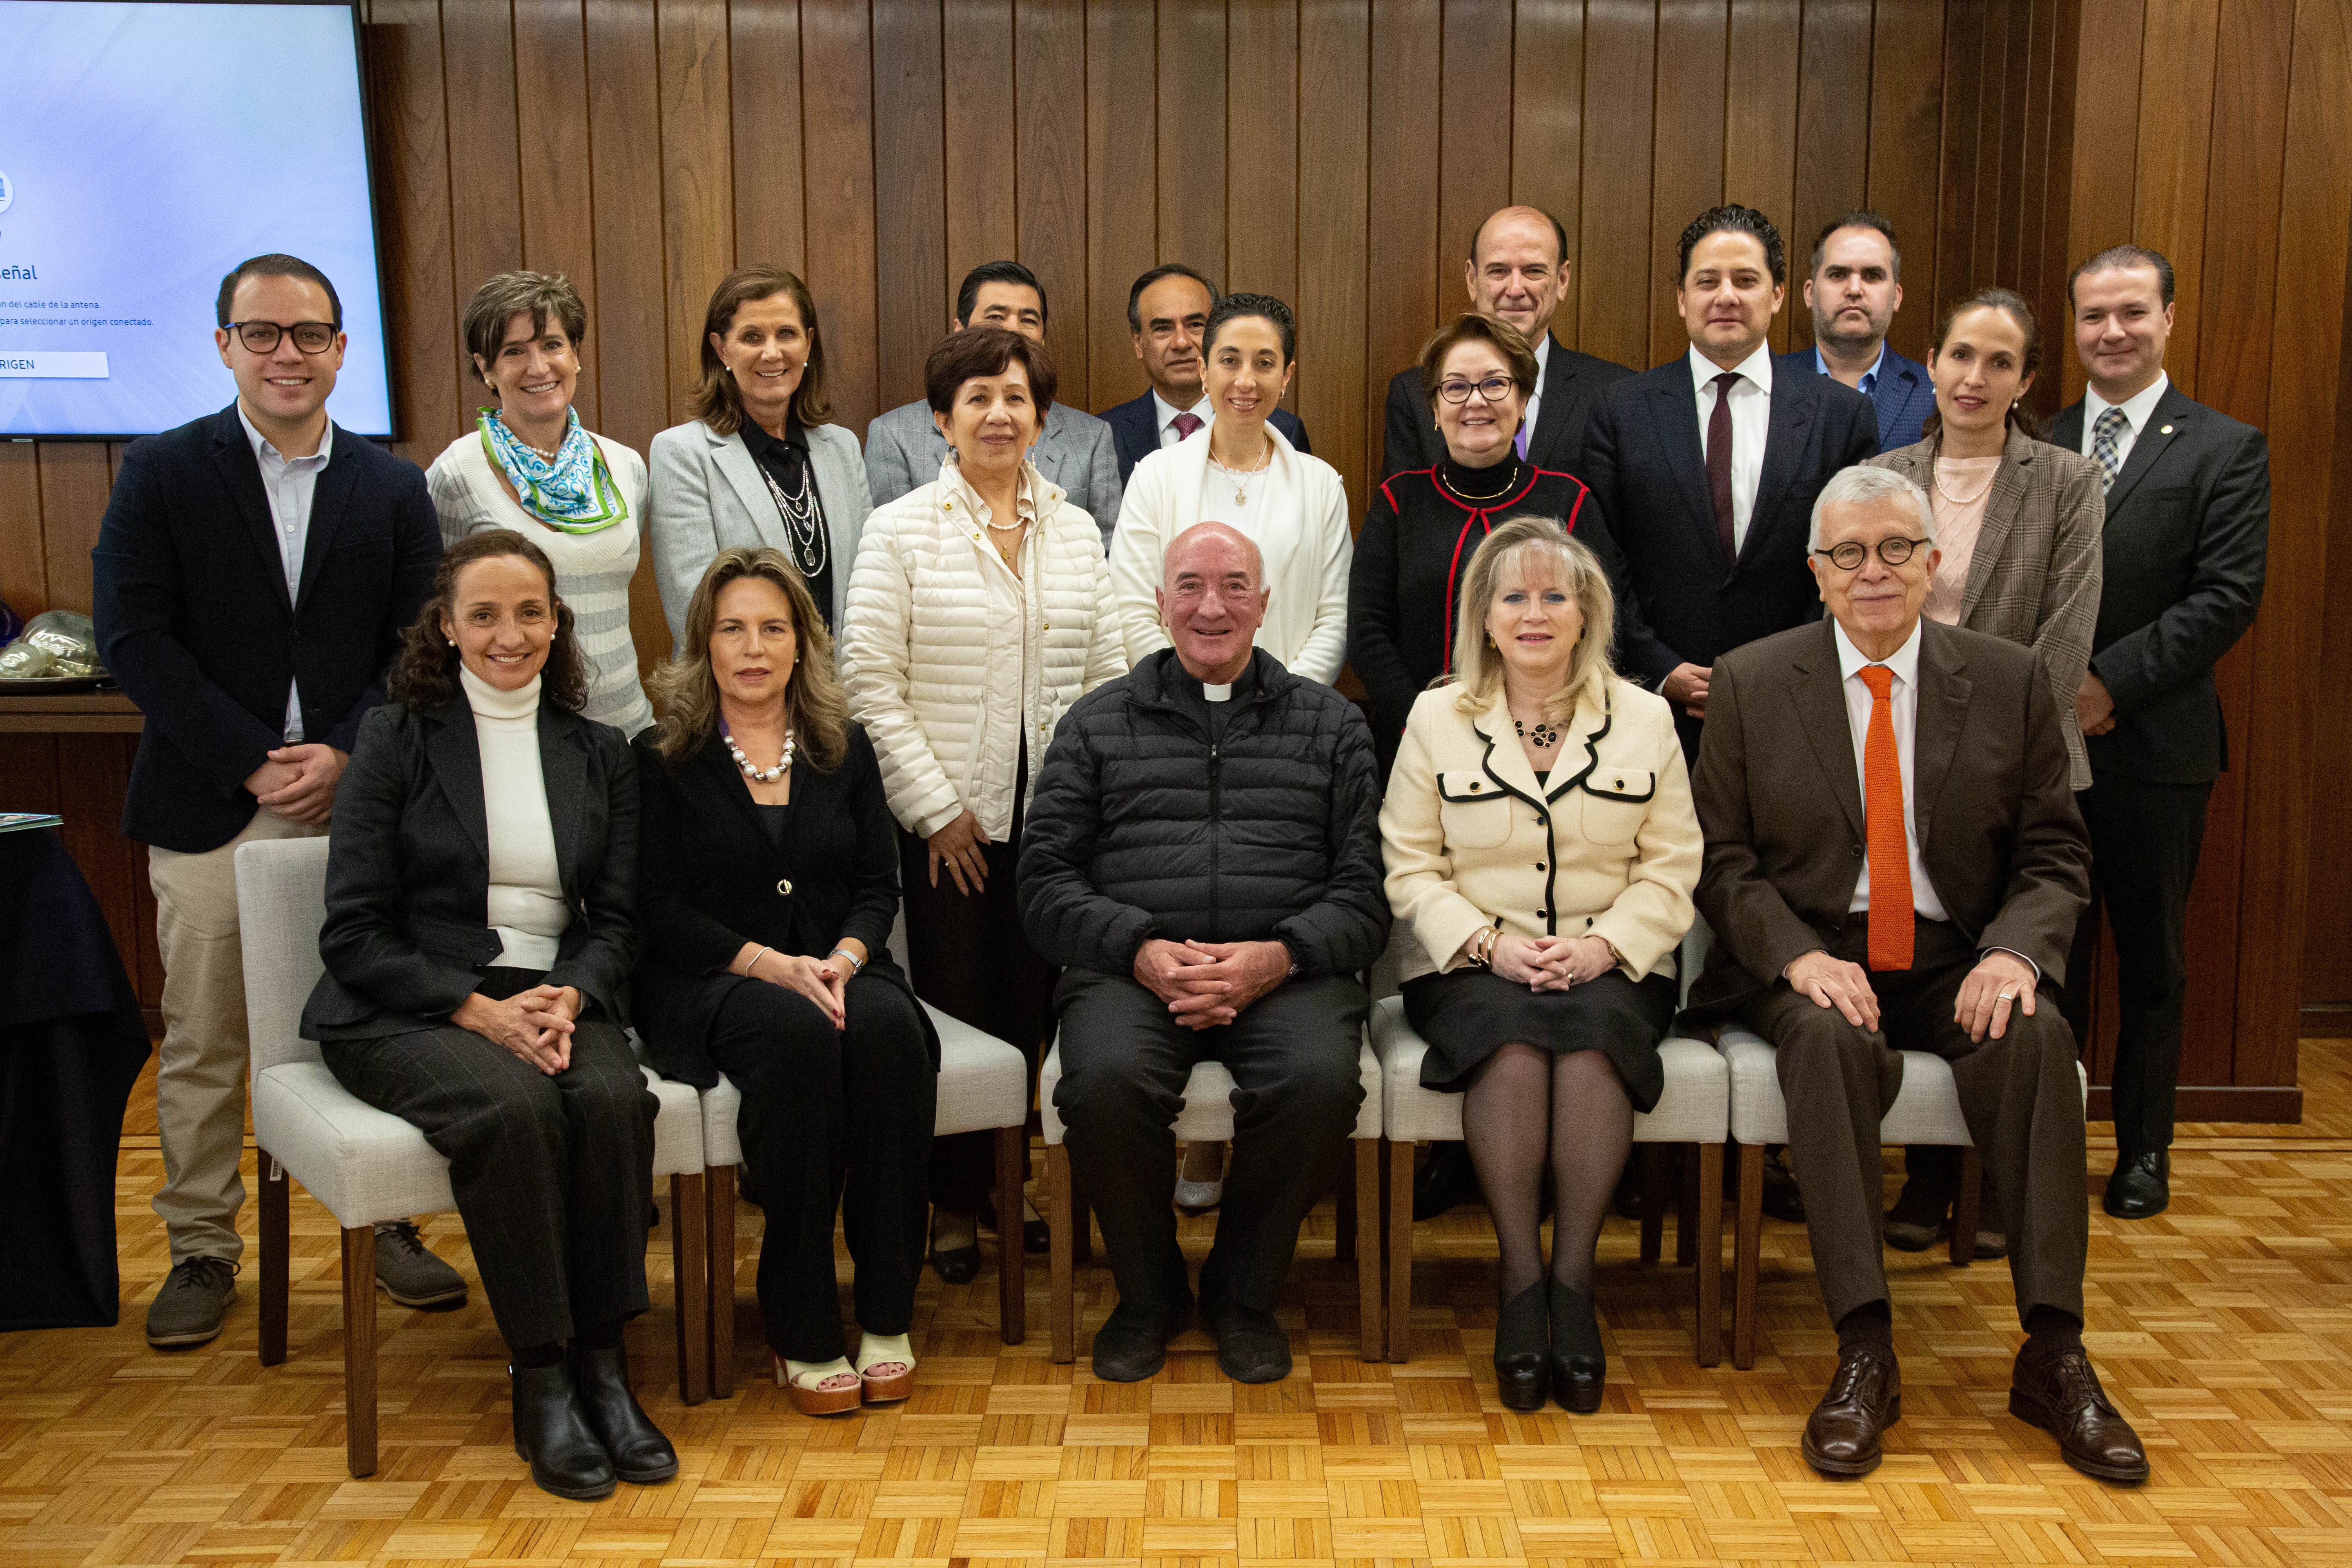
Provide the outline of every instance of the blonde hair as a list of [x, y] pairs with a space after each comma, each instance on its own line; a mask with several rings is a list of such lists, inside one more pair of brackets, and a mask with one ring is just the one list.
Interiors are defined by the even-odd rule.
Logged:
[[1457, 615], [1452, 674], [1439, 679], [1459, 682], [1458, 706], [1474, 712], [1490, 701], [1503, 677], [1503, 660], [1486, 633], [1487, 617], [1498, 591], [1514, 572], [1524, 573], [1538, 560], [1549, 559], [1566, 578], [1582, 619], [1582, 629], [1562, 687], [1545, 700], [1546, 716], [1557, 721], [1571, 715], [1580, 698], [1589, 697], [1596, 707], [1606, 706], [1608, 683], [1616, 677], [1608, 655], [1613, 634], [1613, 595], [1607, 575], [1593, 551], [1570, 535], [1558, 519], [1522, 515], [1496, 526], [1475, 552], [1464, 578]]
[[673, 763], [692, 754], [716, 733], [719, 721], [719, 694], [709, 655], [718, 595], [728, 584], [749, 576], [774, 583], [790, 603], [796, 647], [794, 667], [786, 689], [786, 719], [803, 753], [819, 771], [830, 771], [846, 754], [848, 706], [833, 668], [833, 639], [801, 574], [783, 552], [772, 547], [737, 546], [719, 552], [706, 571], [690, 601], [685, 618], [685, 634], [667, 662], [652, 672], [646, 685], [661, 716], [653, 743], [665, 759]]

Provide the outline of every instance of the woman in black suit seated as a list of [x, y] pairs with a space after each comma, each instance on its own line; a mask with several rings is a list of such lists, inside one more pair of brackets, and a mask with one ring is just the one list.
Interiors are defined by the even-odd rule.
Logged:
[[581, 718], [587, 668], [547, 555], [518, 532], [494, 529], [452, 544], [391, 669], [390, 702], [364, 719], [334, 805], [320, 952], [326, 968], [301, 1020], [337, 1079], [361, 1100], [413, 1122], [450, 1163], [453, 1190], [498, 1326], [510, 1349], [515, 1444], [542, 1489], [585, 1500], [676, 1474], [677, 1455], [630, 1394], [622, 1326], [649, 1305], [644, 1265], [656, 1106], [621, 1030], [617, 1000], [635, 957], [638, 795], [629, 747], [615, 729]]
[[[767, 1215], [757, 1289], [779, 1381], [803, 1414], [830, 1414], [908, 1396], [915, 1365], [908, 1335], [924, 1243], [939, 1047], [928, 1018], [885, 948], [899, 900], [898, 834], [867, 736], [852, 723], [832, 666], [832, 639], [799, 573], [773, 548], [740, 546], [718, 553], [685, 611], [686, 637], [652, 682], [661, 721], [638, 740], [644, 823], [640, 915], [648, 941], [635, 980], [635, 1022], [664, 1075], [708, 1088], [723, 1069], [741, 1090], [739, 1138]], [[833, 1255], [834, 1214], [843, 1212], [862, 1340], [855, 1361], [845, 1360]]]

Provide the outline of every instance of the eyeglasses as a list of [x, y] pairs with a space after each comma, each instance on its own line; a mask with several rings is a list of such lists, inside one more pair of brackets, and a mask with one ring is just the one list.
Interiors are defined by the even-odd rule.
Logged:
[[[1881, 561], [1890, 566], [1899, 566], [1906, 563], [1918, 548], [1929, 544], [1930, 540], [1889, 536], [1878, 542], [1874, 551]], [[1827, 556], [1840, 570], [1852, 571], [1863, 566], [1867, 548], [1860, 542], [1847, 541], [1827, 549], [1811, 551], [1811, 554]]]
[[1465, 379], [1449, 379], [1442, 383], [1438, 388], [1440, 395], [1450, 404], [1457, 405], [1465, 404], [1474, 390], [1488, 404], [1498, 404], [1510, 395], [1515, 384], [1509, 377], [1497, 375], [1486, 378], [1474, 384]]
[[334, 323], [313, 321], [297, 322], [289, 327], [265, 321], [228, 322], [246, 350], [257, 353], [269, 353], [278, 347], [282, 337], [290, 332], [297, 348], [307, 355], [320, 354], [331, 347], [340, 331]]

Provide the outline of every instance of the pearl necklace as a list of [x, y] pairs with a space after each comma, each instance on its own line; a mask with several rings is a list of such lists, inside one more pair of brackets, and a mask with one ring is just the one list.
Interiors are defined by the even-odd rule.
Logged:
[[728, 726], [722, 722], [720, 734], [732, 759], [746, 777], [756, 783], [772, 784], [784, 777], [791, 768], [795, 753], [795, 741], [792, 731], [788, 728], [785, 734], [781, 760], [773, 768], [762, 770], [755, 767], [733, 738]]

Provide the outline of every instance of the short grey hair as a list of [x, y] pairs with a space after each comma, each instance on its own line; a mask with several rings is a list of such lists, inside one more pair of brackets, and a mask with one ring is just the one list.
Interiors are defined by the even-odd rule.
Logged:
[[1916, 482], [1896, 469], [1865, 464], [1847, 468], [1837, 474], [1820, 490], [1811, 514], [1808, 551], [1817, 551], [1822, 547], [1822, 521], [1826, 510], [1832, 505], [1864, 504], [1892, 497], [1906, 497], [1916, 509], [1923, 535], [1931, 547], [1935, 542], [1934, 514], [1929, 499]]

